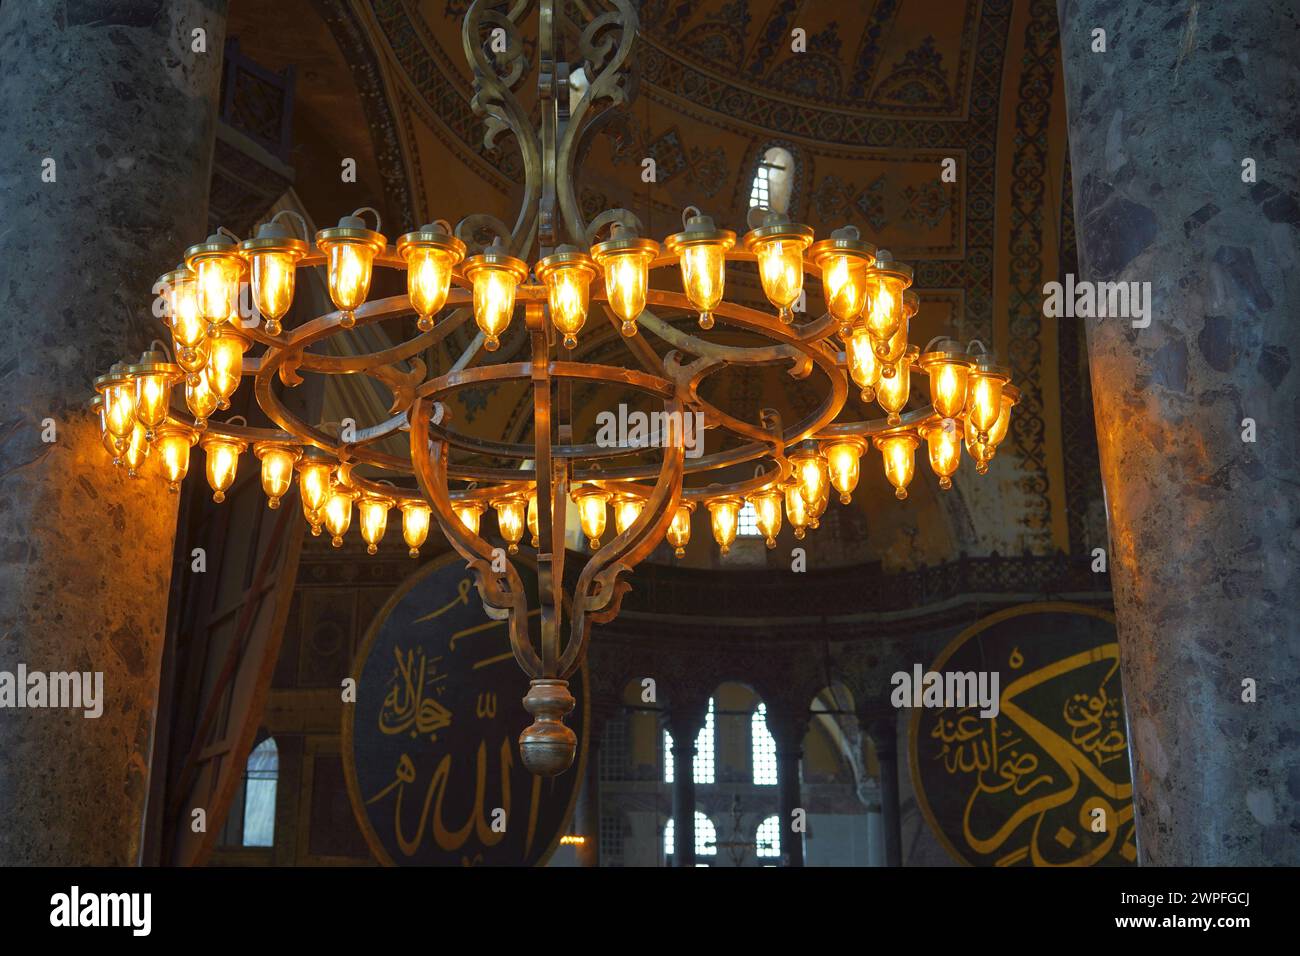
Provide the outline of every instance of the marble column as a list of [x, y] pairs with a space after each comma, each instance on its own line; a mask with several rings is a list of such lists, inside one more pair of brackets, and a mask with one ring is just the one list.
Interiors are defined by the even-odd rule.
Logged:
[[[801, 764], [803, 753], [803, 741], [808, 729], [809, 718], [807, 707], [792, 703], [787, 706], [778, 701], [769, 701], [767, 724], [776, 744], [777, 774], [781, 843], [780, 848], [783, 867], [803, 867], [805, 863], [805, 832], [808, 820], [801, 794]], [[795, 817], [798, 810], [805, 811]], [[800, 827], [795, 830], [796, 820]]]
[[884, 866], [897, 867], [902, 865], [901, 842], [901, 816], [898, 765], [897, 720], [892, 712], [887, 716], [875, 715], [862, 719], [874, 748], [879, 771], [880, 814], [884, 848]]
[[[1150, 316], [1085, 319], [1102, 472], [1109, 515], [1110, 557], [1132, 759], [1140, 863], [1158, 865], [1300, 865], [1300, 737], [1294, 725], [1300, 706], [1300, 357], [1300, 97], [1300, 25], [1293, 0], [1184, 4], [1064, 0], [1061, 33], [1081, 281], [1136, 283], [1152, 292]], [[1105, 52], [1094, 52], [1100, 30], [1105, 30]]]
[[[102, 715], [88, 719], [81, 708], [0, 709], [0, 865], [49, 864], [132, 865], [139, 857], [175, 527], [176, 501], [159, 479], [131, 479], [111, 465], [100, 443], [97, 422], [85, 410], [95, 376], [123, 357], [135, 357], [165, 331], [152, 313], [154, 279], [174, 266], [185, 247], [204, 238], [226, 7], [225, 0], [157, 0], [128, 3], [71, 0], [4, 4], [0, 9], [0, 189], [7, 219], [0, 238], [0, 673], [77, 672], [102, 674]], [[207, 52], [193, 51], [199, 30]]]

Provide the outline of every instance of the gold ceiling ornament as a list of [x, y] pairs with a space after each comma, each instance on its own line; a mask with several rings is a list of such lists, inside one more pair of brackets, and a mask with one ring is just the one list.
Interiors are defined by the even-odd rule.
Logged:
[[[591, 625], [613, 620], [630, 585], [622, 578], [664, 541], [682, 557], [699, 509], [723, 553], [733, 546], [746, 504], [770, 549], [785, 520], [799, 539], [817, 526], [833, 492], [846, 504], [859, 482], [862, 458], [874, 447], [897, 497], [905, 499], [923, 441], [936, 476], [948, 488], [964, 447], [983, 474], [1004, 436], [1018, 393], [992, 358], [945, 341], [923, 352], [907, 343], [908, 323], [919, 307], [910, 269], [845, 226], [816, 244], [813, 229], [769, 210], [754, 210], [742, 240], [693, 206], [684, 211], [682, 230], [657, 243], [628, 209], [612, 209], [586, 222], [576, 198], [574, 164], [599, 114], [628, 102], [633, 85], [626, 71], [638, 24], [632, 0], [601, 0], [608, 9], [579, 24], [554, 0], [516, 4], [508, 16], [483, 0], [474, 0], [464, 19], [463, 37], [488, 144], [502, 131], [514, 133], [526, 174], [524, 201], [513, 229], [484, 213], [425, 225], [388, 245], [377, 211], [360, 208], [309, 240], [291, 235], [276, 215], [246, 242], [222, 230], [186, 251], [182, 265], [160, 279], [176, 362], [152, 351], [133, 364], [119, 363], [94, 382], [104, 448], [113, 461], [137, 475], [154, 463], [173, 487], [188, 471], [181, 453], [197, 442], [206, 455], [206, 476], [218, 502], [240, 474], [240, 457], [251, 448], [270, 508], [296, 487], [310, 531], [341, 546], [357, 511], [360, 533], [372, 555], [383, 546], [393, 508], [400, 512], [403, 543], [416, 558], [434, 520], [449, 543], [468, 562], [488, 616], [507, 622], [514, 657], [533, 682], [523, 704], [536, 719], [519, 738], [522, 761], [534, 773], [553, 776], [571, 766], [577, 739], [563, 721], [574, 702], [566, 683], [583, 657]], [[392, 393], [390, 418], [345, 432], [303, 422], [280, 398], [306, 375], [366, 375]], [[756, 370], [773, 365], [821, 386], [817, 408], [788, 425], [774, 409], [754, 409], [750, 421], [725, 412], [703, 397], [705, 383], [720, 370]], [[574, 433], [574, 384], [657, 403], [658, 443], [583, 441]], [[452, 397], [503, 382], [531, 386], [533, 438], [521, 443], [473, 436], [454, 427]], [[347, 329], [415, 315], [416, 335], [378, 353], [335, 355], [324, 344]], [[325, 267], [334, 311], [286, 329], [298, 269]], [[540, 128], [516, 95], [527, 69], [519, 22], [536, 6]], [[479, 332], [448, 372], [429, 377], [420, 358], [473, 318]], [[531, 638], [525, 588], [513, 556], [528, 532], [536, 553], [541, 637]], [[250, 379], [257, 404], [274, 428], [213, 420], [243, 379]], [[754, 271], [772, 312], [725, 299], [728, 270]], [[590, 552], [572, 590], [565, 587], [566, 534], [571, 505]], [[598, 345], [622, 338], [630, 359], [622, 366], [583, 358], [578, 336]], [[376, 300], [368, 297], [375, 268], [406, 272], [406, 294]], [[819, 279], [827, 313], [800, 322], [807, 273]], [[845, 411], [851, 383], [887, 416], [864, 421]], [[247, 321], [238, 311], [244, 281], [263, 321]], [[688, 456], [687, 416], [708, 426]], [[495, 364], [481, 364], [515, 329], [524, 326]], [[717, 324], [726, 328], [723, 339], [700, 338]], [[408, 431], [401, 454], [387, 444]], [[646, 339], [668, 345], [662, 358]]]

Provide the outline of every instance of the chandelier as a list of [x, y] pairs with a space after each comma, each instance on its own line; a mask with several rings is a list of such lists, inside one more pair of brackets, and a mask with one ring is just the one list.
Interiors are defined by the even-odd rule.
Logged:
[[[131, 477], [160, 476], [174, 492], [188, 473], [192, 447], [200, 446], [214, 500], [221, 502], [251, 450], [271, 509], [296, 485], [310, 530], [341, 546], [356, 514], [361, 537], [375, 554], [397, 514], [408, 553], [416, 558], [433, 521], [471, 569], [487, 615], [507, 622], [513, 655], [532, 683], [522, 703], [535, 720], [520, 736], [521, 761], [535, 774], [556, 775], [571, 766], [577, 741], [563, 719], [575, 704], [566, 680], [581, 663], [591, 625], [613, 620], [630, 585], [622, 578], [666, 539], [680, 556], [703, 514], [723, 554], [736, 539], [741, 508], [752, 505], [758, 530], [771, 549], [784, 520], [799, 538], [817, 526], [833, 491], [848, 504], [865, 455], [876, 452], [898, 499], [906, 498], [920, 446], [945, 490], [966, 452], [982, 475], [1004, 437], [1018, 392], [984, 347], [939, 340], [922, 351], [908, 341], [909, 321], [918, 308], [911, 270], [846, 227], [817, 242], [812, 229], [774, 211], [755, 210], [742, 237], [690, 207], [681, 231], [655, 242], [630, 210], [613, 208], [585, 222], [575, 195], [574, 163], [598, 118], [631, 98], [634, 78], [625, 70], [638, 29], [631, 0], [606, 0], [614, 8], [575, 24], [565, 4], [539, 0], [537, 32], [539, 123], [515, 95], [528, 66], [519, 25], [531, 4], [506, 12], [475, 0], [463, 20], [463, 48], [475, 78], [474, 110], [486, 118], [488, 146], [504, 130], [513, 134], [526, 171], [521, 209], [514, 227], [483, 214], [425, 225], [390, 244], [375, 210], [360, 209], [310, 238], [293, 236], [281, 211], [245, 241], [222, 229], [185, 252], [182, 264], [159, 279], [171, 342], [112, 368], [94, 382], [104, 449]], [[390, 416], [343, 437], [300, 419], [282, 403], [281, 391], [302, 383], [301, 373], [368, 376], [392, 393]], [[704, 397], [705, 383], [720, 370], [775, 367], [819, 386], [820, 404], [794, 423], [765, 407], [737, 417]], [[574, 432], [572, 391], [581, 384], [614, 387], [662, 406], [658, 443], [586, 441]], [[475, 437], [456, 427], [448, 400], [460, 391], [512, 382], [532, 388], [532, 441], [521, 443]], [[359, 326], [415, 314], [416, 333], [398, 345], [368, 354], [330, 355], [322, 344]], [[286, 330], [298, 270], [323, 266], [335, 310]], [[577, 345], [599, 313], [616, 325], [628, 359], [619, 366], [583, 359]], [[449, 372], [429, 377], [419, 357], [473, 318], [478, 332]], [[215, 420], [245, 378], [273, 428]], [[590, 549], [571, 593], [563, 584], [570, 501]], [[540, 637], [530, 637], [528, 597], [515, 555], [527, 531], [534, 546]], [[770, 310], [726, 300], [727, 278], [753, 271]], [[368, 299], [375, 268], [405, 271], [406, 295]], [[484, 365], [521, 318], [529, 355]], [[800, 322], [806, 274], [819, 279], [826, 313]], [[841, 422], [852, 384], [884, 417]], [[687, 454], [688, 421], [701, 414], [711, 447]], [[409, 453], [395, 454], [378, 446], [408, 431]], [[747, 339], [740, 345], [710, 332], [717, 324]], [[245, 284], [257, 313], [240, 314]], [[562, 49], [575, 41], [578, 56], [570, 63]], [[645, 333], [669, 347], [662, 358]], [[481, 519], [495, 512], [495, 534]]]

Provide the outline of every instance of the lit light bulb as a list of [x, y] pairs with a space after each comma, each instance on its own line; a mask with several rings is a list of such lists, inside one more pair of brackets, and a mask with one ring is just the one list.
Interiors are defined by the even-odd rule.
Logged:
[[477, 536], [480, 528], [481, 518], [485, 508], [481, 502], [472, 500], [452, 501], [452, 511], [471, 534]]
[[243, 355], [252, 342], [243, 331], [234, 327], [225, 327], [214, 337], [209, 340], [209, 356], [206, 371], [208, 385], [216, 396], [221, 409], [229, 408], [231, 397], [237, 389], [243, 372]]
[[975, 428], [978, 440], [982, 443], [990, 442], [990, 430], [994, 427], [1001, 412], [1001, 400], [1004, 388], [1011, 378], [1007, 370], [996, 366], [990, 356], [980, 356], [970, 374], [967, 390], [966, 416]]
[[959, 467], [962, 436], [959, 430], [959, 425], [954, 419], [946, 418], [940, 422], [926, 427], [921, 432], [927, 443], [929, 459], [932, 471], [939, 477], [939, 485], [945, 491], [952, 487], [951, 477]]
[[678, 504], [667, 532], [667, 538], [677, 558], [685, 557], [685, 549], [690, 540], [691, 534], [691, 516], [696, 506], [693, 501], [685, 501]]
[[785, 216], [774, 212], [768, 212], [759, 227], [752, 230], [744, 237], [745, 248], [755, 254], [762, 288], [770, 303], [778, 309], [779, 320], [787, 324], [793, 321], [792, 307], [798, 300], [803, 288], [803, 254], [813, 240], [813, 230], [809, 227], [794, 223]]
[[220, 402], [218, 397], [211, 389], [206, 372], [201, 372], [192, 383], [187, 379], [185, 390], [185, 398], [187, 407], [195, 418], [194, 427], [201, 430], [206, 427], [206, 420], [218, 409]]
[[218, 503], [225, 501], [225, 493], [232, 485], [236, 476], [239, 458], [246, 447], [244, 442], [214, 434], [207, 434], [202, 440], [202, 445], [206, 458], [206, 474], [208, 482], [214, 493], [213, 500]]
[[207, 325], [199, 313], [197, 299], [197, 283], [194, 275], [185, 265], [181, 266], [159, 278], [159, 283], [166, 291], [167, 308], [165, 322], [170, 327], [176, 363], [190, 376], [196, 375], [206, 363], [207, 352], [206, 347]]
[[635, 522], [640, 515], [644, 507], [644, 499], [636, 495], [628, 493], [616, 495], [613, 500], [614, 520], [617, 534], [622, 534]]
[[336, 227], [322, 230], [317, 233], [316, 244], [327, 256], [328, 288], [332, 302], [341, 314], [340, 323], [343, 328], [351, 328], [355, 323], [355, 310], [365, 302], [370, 287], [374, 258], [386, 248], [387, 240], [380, 232], [368, 229], [364, 220], [354, 214], [341, 218]]
[[491, 501], [491, 506], [496, 510], [499, 532], [508, 545], [507, 552], [513, 554], [518, 553], [518, 543], [522, 538], [526, 521], [525, 514], [527, 499], [521, 496], [510, 496]]
[[710, 515], [710, 523], [715, 542], [719, 545], [720, 555], [727, 555], [737, 536], [739, 511], [743, 503], [739, 497], [728, 496], [706, 502]]
[[212, 234], [202, 243], [191, 247], [185, 253], [185, 264], [195, 276], [195, 296], [198, 316], [207, 325], [207, 334], [212, 335], [233, 316], [238, 315], [240, 285], [244, 275], [245, 263], [233, 241], [225, 235]]
[[331, 543], [334, 548], [341, 548], [343, 544], [343, 537], [350, 527], [352, 515], [353, 493], [340, 487], [335, 487], [331, 492], [323, 508], [323, 524], [331, 536]]
[[368, 555], [377, 554], [378, 546], [386, 531], [389, 511], [395, 503], [392, 499], [378, 495], [365, 494], [358, 501], [358, 510], [361, 535], [367, 546]]
[[268, 500], [268, 508], [275, 509], [279, 507], [282, 496], [287, 493], [292, 484], [294, 466], [301, 456], [299, 449], [269, 442], [259, 442], [253, 447], [254, 455], [261, 461], [261, 483]]
[[104, 405], [104, 398], [103, 394], [98, 394], [91, 400], [90, 409], [99, 417], [102, 444], [116, 467], [121, 464], [121, 451], [118, 447], [116, 437], [108, 430]]
[[828, 313], [838, 321], [842, 329], [849, 327], [862, 312], [867, 303], [868, 271], [875, 261], [875, 246], [862, 240], [856, 227], [846, 226], [833, 232], [830, 238], [817, 243], [810, 249], [809, 255], [821, 270], [823, 290]]
[[560, 245], [554, 254], [539, 261], [536, 271], [539, 280], [546, 286], [551, 323], [563, 335], [564, 348], [573, 349], [577, 344], [577, 334], [585, 323], [589, 309], [591, 283], [599, 270], [593, 259], [569, 245]]
[[193, 429], [177, 425], [164, 425], [157, 429], [153, 445], [157, 451], [160, 471], [169, 484], [169, 490], [174, 493], [178, 491], [183, 480], [187, 474], [189, 465], [190, 451], [199, 438]]
[[714, 324], [713, 311], [724, 298], [726, 255], [735, 245], [735, 232], [717, 229], [712, 218], [701, 214], [695, 209], [696, 215], [686, 218], [683, 231], [669, 236], [665, 242], [667, 252], [678, 255], [684, 290], [689, 302], [699, 312], [698, 325], [704, 329], [712, 328]]
[[812, 512], [807, 502], [804, 498], [797, 479], [786, 485], [784, 492], [786, 512], [786, 518], [793, 529], [795, 538], [801, 540], [805, 537], [807, 528], [811, 525], [813, 518]]
[[976, 461], [976, 470], [979, 475], [987, 474], [989, 463], [994, 456], [998, 446], [1005, 437], [1008, 430], [1011, 410], [1019, 399], [1019, 390], [1007, 383], [1003, 388], [1000, 413], [993, 427], [989, 430], [987, 442], [980, 442], [977, 429], [969, 417], [964, 422], [964, 438], [967, 451]]
[[473, 288], [473, 307], [477, 326], [484, 336], [484, 349], [494, 352], [499, 346], [499, 339], [510, 323], [514, 311], [517, 285], [527, 277], [527, 264], [509, 255], [498, 237], [483, 253], [465, 260], [464, 271]]
[[126, 442], [122, 457], [129, 476], [133, 478], [139, 477], [144, 462], [150, 454], [150, 444], [145, 435], [145, 429], [137, 422], [134, 426]]
[[852, 437], [828, 441], [823, 446], [825, 459], [827, 463], [831, 485], [839, 494], [839, 499], [842, 504], [850, 504], [851, 496], [860, 478], [860, 459], [866, 448], [865, 441]]
[[854, 382], [860, 389], [860, 397], [863, 402], [871, 402], [875, 400], [876, 390], [879, 384], [881, 370], [869, 332], [863, 327], [856, 327], [852, 332], [846, 344], [846, 356], [851, 377]]
[[755, 508], [756, 526], [765, 539], [766, 548], [773, 549], [776, 545], [776, 537], [781, 528], [783, 495], [779, 489], [771, 488], [751, 495], [749, 500]]
[[579, 519], [583, 532], [587, 537], [592, 551], [599, 549], [601, 537], [605, 530], [607, 522], [607, 504], [611, 496], [608, 492], [592, 486], [583, 486], [573, 491], [572, 496], [578, 507]]
[[538, 509], [538, 501], [536, 492], [529, 494], [526, 518], [527, 528], [531, 538], [531, 543], [532, 547], [536, 548], [540, 547], [540, 539]]
[[915, 463], [915, 450], [919, 444], [918, 438], [912, 432], [896, 432], [873, 437], [873, 444], [882, 453], [885, 477], [895, 489], [895, 497], [903, 501], [907, 496], [907, 488], [913, 478]]
[[876, 391], [877, 402], [887, 413], [887, 423], [892, 426], [901, 424], [901, 413], [906, 406], [910, 397], [910, 369], [912, 353], [904, 355], [892, 368], [893, 374], [887, 377], [883, 375]]
[[124, 450], [136, 424], [135, 414], [136, 392], [134, 381], [125, 371], [126, 367], [123, 363], [115, 363], [107, 374], [99, 376], [95, 381], [95, 389], [102, 397], [103, 402], [101, 416], [105, 429], [114, 438], [117, 450]]
[[883, 359], [888, 355], [888, 342], [903, 324], [905, 318], [904, 291], [912, 283], [912, 269], [908, 266], [894, 261], [886, 250], [878, 252], [876, 265], [868, 271], [868, 306], [863, 315], [866, 326], [876, 341], [877, 353]]
[[146, 428], [146, 439], [154, 440], [156, 428], [165, 422], [170, 408], [171, 386], [182, 378], [183, 373], [179, 367], [167, 361], [165, 353], [150, 351], [142, 354], [136, 364], [128, 366], [125, 371], [134, 381], [135, 392], [134, 411], [136, 420]]
[[430, 525], [431, 511], [428, 505], [421, 501], [404, 501], [401, 506], [403, 518], [403, 538], [409, 549], [408, 553], [411, 558], [419, 558], [419, 549], [427, 538]]
[[636, 335], [636, 320], [645, 309], [647, 298], [649, 264], [659, 252], [659, 245], [653, 240], [638, 238], [634, 230], [620, 223], [615, 223], [611, 232], [611, 238], [592, 247], [591, 256], [604, 272], [606, 297], [615, 314], [622, 320], [621, 331], [624, 336]]
[[827, 461], [822, 455], [814, 442], [807, 441], [787, 457], [792, 467], [792, 479], [798, 483], [803, 500], [809, 507], [811, 527], [817, 527], [817, 518], [824, 509], [829, 495], [829, 469]]
[[320, 535], [324, 508], [329, 498], [332, 487], [332, 469], [330, 464], [324, 460], [304, 458], [299, 464], [299, 491], [304, 515], [311, 527], [312, 534], [316, 536]]
[[450, 234], [444, 223], [438, 222], [428, 224], [399, 238], [396, 253], [407, 261], [407, 285], [408, 297], [418, 316], [417, 325], [420, 331], [429, 332], [434, 326], [434, 317], [444, 306], [448, 296], [453, 269], [464, 257], [466, 248], [463, 242]]
[[928, 374], [930, 397], [937, 414], [944, 419], [953, 419], [961, 414], [966, 404], [968, 377], [974, 364], [956, 342], [944, 342], [942, 347], [925, 353], [916, 364]]

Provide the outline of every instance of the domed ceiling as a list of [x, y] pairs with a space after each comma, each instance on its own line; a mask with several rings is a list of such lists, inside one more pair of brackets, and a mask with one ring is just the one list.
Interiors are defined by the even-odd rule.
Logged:
[[[915, 502], [886, 519], [892, 535], [874, 553], [898, 549], [898, 534], [911, 534], [903, 564], [949, 560], [956, 553], [1084, 551], [1103, 544], [1087, 375], [1078, 327], [1043, 321], [1040, 304], [1043, 285], [1074, 269], [1073, 228], [1055, 7], [1052, 0], [643, 0], [638, 6], [642, 29], [632, 57], [637, 95], [592, 140], [577, 166], [578, 199], [585, 218], [617, 205], [632, 209], [656, 238], [679, 229], [683, 207], [696, 204], [728, 227], [743, 232], [755, 167], [768, 147], [784, 146], [794, 158], [789, 214], [825, 233], [847, 222], [912, 266], [922, 305], [910, 338], [920, 346], [936, 334], [980, 340], [998, 353], [1024, 389], [1009, 438], [986, 478], [959, 470], [954, 491], [942, 495], [917, 477]], [[471, 109], [472, 78], [462, 53], [461, 26], [469, 0], [376, 0], [370, 4], [313, 0], [352, 70], [379, 160], [392, 234], [430, 220], [483, 212], [514, 222], [523, 170], [510, 136], [484, 146], [484, 121]], [[469, 395], [462, 420], [475, 419], [489, 432], [523, 434], [531, 423], [528, 404]], [[726, 386], [744, 402], [805, 406], [813, 397], [787, 378]], [[520, 25], [530, 63], [519, 97], [533, 101], [536, 13], [531, 11]], [[874, 488], [854, 501], [875, 522], [894, 503]], [[619, 340], [593, 336], [586, 346], [598, 353], [621, 347]], [[740, 278], [735, 295], [759, 301], [758, 289]], [[656, 183], [640, 181], [644, 158], [655, 159]], [[942, 164], [955, 160], [956, 182], [941, 180]], [[864, 473], [876, 486], [878, 460], [867, 460]], [[608, 10], [607, 0], [594, 0], [581, 9]], [[843, 417], [863, 417], [853, 399]], [[577, 5], [569, 5], [571, 20], [586, 22]]]

